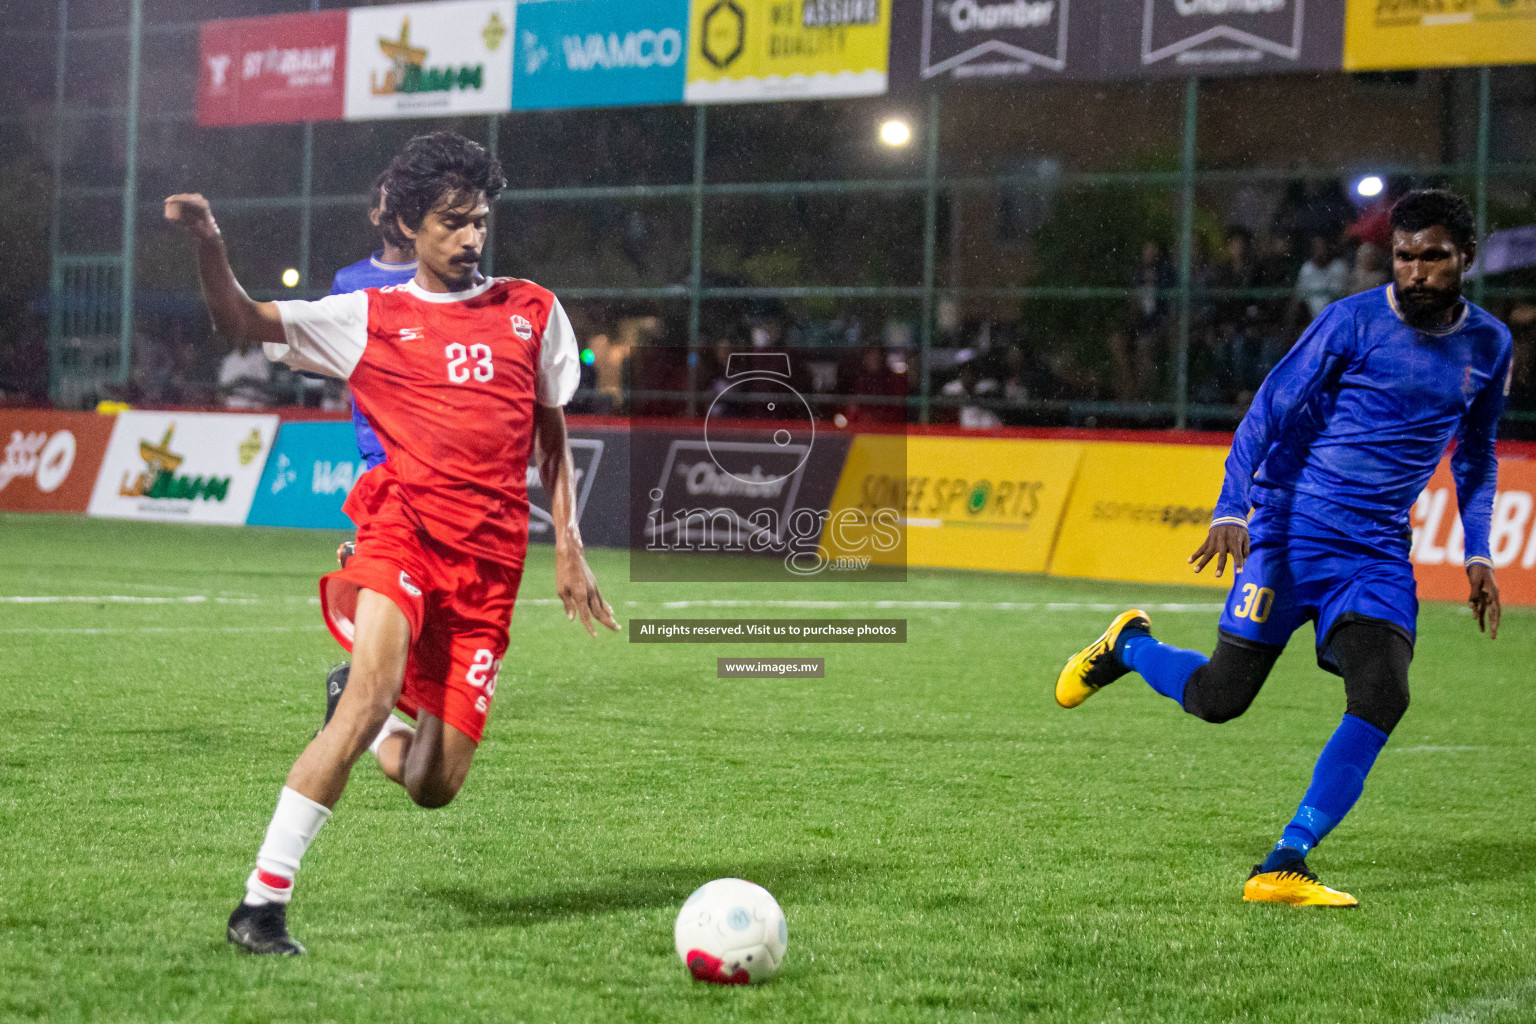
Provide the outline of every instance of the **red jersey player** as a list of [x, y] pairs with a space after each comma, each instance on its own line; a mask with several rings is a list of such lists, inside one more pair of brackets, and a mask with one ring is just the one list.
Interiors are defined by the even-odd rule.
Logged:
[[[290, 771], [242, 900], [228, 921], [227, 939], [252, 952], [295, 955], [305, 951], [287, 932], [286, 910], [301, 857], [340, 797], [354, 762], [371, 748], [384, 772], [422, 806], [441, 807], [453, 799], [467, 776], [495, 688], [527, 546], [526, 465], [534, 451], [557, 528], [556, 586], [569, 618], [619, 629], [586, 562], [576, 522], [572, 464], [562, 407], [574, 393], [579, 374], [578, 351], [569, 321], [553, 294], [527, 281], [482, 278], [478, 270], [490, 204], [506, 183], [499, 163], [479, 145], [450, 132], [413, 138], [391, 164], [390, 210], [418, 250], [418, 275], [406, 284], [333, 296], [314, 302], [252, 302], [236, 280], [207, 200], [196, 194], [168, 197], [165, 215], [194, 239], [204, 295], [218, 330], [229, 337], [263, 342], [269, 359], [349, 380], [356, 401], [374, 426], [389, 459], [362, 477], [344, 508], [359, 527], [356, 556], [320, 582], [326, 624], [354, 657], [349, 681], [331, 717]], [[390, 713], [396, 706], [417, 720], [414, 731]]]

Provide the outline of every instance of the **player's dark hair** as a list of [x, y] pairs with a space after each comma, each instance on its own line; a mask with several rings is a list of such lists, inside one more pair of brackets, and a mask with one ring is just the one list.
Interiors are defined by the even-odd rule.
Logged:
[[1463, 247], [1472, 243], [1475, 238], [1475, 221], [1471, 206], [1459, 195], [1446, 189], [1422, 189], [1408, 192], [1392, 206], [1389, 224], [1394, 232], [1400, 230], [1412, 233], [1438, 226], [1446, 228], [1456, 246]]
[[380, 210], [379, 230], [385, 241], [395, 247], [409, 250], [414, 243], [402, 233], [392, 213], [390, 199], [391, 186], [388, 167], [376, 177], [370, 193], [370, 210]]
[[450, 207], [471, 201], [480, 193], [493, 202], [506, 185], [502, 164], [482, 146], [456, 133], [444, 131], [414, 137], [394, 158], [385, 172], [386, 206], [391, 218], [397, 217], [413, 230], [418, 229], [427, 214], [446, 201]]

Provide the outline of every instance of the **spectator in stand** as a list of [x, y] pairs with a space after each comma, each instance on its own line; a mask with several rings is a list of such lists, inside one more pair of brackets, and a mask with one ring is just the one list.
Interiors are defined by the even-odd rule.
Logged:
[[1133, 274], [1135, 332], [1139, 334], [1159, 331], [1166, 322], [1170, 307], [1167, 291], [1177, 285], [1177, 277], [1172, 263], [1168, 258], [1161, 243], [1154, 239], [1143, 242], [1140, 259]]
[[1356, 294], [1383, 286], [1392, 278], [1388, 269], [1385, 250], [1370, 241], [1360, 243], [1356, 251], [1350, 275], [1348, 288], [1349, 294]]
[[236, 410], [262, 409], [267, 405], [271, 365], [258, 345], [243, 342], [240, 347], [228, 353], [221, 362], [218, 379], [219, 393], [225, 408]]
[[1292, 308], [1292, 325], [1294, 329], [1297, 315], [1304, 309], [1306, 314], [1306, 323], [1310, 323], [1330, 304], [1347, 295], [1349, 269], [1348, 264], [1340, 257], [1334, 255], [1332, 245], [1327, 237], [1316, 235], [1310, 240], [1309, 257], [1299, 270], [1294, 290], [1294, 300]]
[[1001, 426], [1001, 420], [993, 410], [979, 404], [973, 404], [973, 400], [981, 397], [982, 382], [975, 358], [961, 363], [959, 376], [945, 385], [941, 394], [947, 398], [958, 400], [958, 422], [961, 427], [967, 429], [988, 429]]
[[[904, 423], [906, 419], [906, 406], [907, 384], [906, 375], [893, 372], [884, 351], [877, 346], [866, 346], [861, 350], [859, 368], [852, 384], [852, 393], [856, 398], [843, 411], [849, 425], [876, 423]], [[885, 401], [859, 401], [860, 398], [877, 398]]]
[[1536, 411], [1536, 349], [1536, 303], [1526, 300], [1515, 305], [1506, 320], [1512, 331], [1514, 348], [1513, 367], [1509, 400], [1509, 408], [1523, 412]]
[[1392, 231], [1390, 223], [1390, 211], [1400, 197], [1409, 190], [1408, 184], [1400, 179], [1389, 180], [1383, 193], [1364, 208], [1350, 226], [1346, 234], [1347, 239], [1372, 244], [1383, 252], [1390, 251]]

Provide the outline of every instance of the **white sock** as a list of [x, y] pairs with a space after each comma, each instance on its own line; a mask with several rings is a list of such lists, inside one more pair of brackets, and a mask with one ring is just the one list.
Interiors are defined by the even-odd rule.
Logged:
[[275, 811], [256, 859], [256, 867], [248, 878], [245, 903], [252, 905], [275, 902], [286, 903], [291, 899], [294, 879], [305, 851], [331, 813], [330, 809], [285, 786], [282, 791]]
[[394, 715], [389, 715], [386, 719], [377, 735], [370, 744], [370, 750], [377, 758], [381, 744], [391, 736], [400, 733], [414, 734], [413, 728]]

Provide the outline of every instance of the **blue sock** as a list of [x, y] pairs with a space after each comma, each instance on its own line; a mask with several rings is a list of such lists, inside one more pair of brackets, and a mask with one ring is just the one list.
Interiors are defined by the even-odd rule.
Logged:
[[1181, 704], [1186, 683], [1194, 672], [1209, 661], [1208, 657], [1196, 651], [1177, 648], [1160, 642], [1146, 633], [1133, 633], [1124, 640], [1117, 654], [1126, 667], [1139, 673], [1155, 691]]
[[1264, 870], [1270, 870], [1277, 864], [1294, 856], [1290, 851], [1306, 856], [1346, 815], [1361, 795], [1365, 779], [1389, 735], [1356, 716], [1345, 714], [1341, 724], [1325, 746], [1317, 762], [1311, 783], [1291, 822], [1285, 827], [1280, 841], [1265, 861]]

